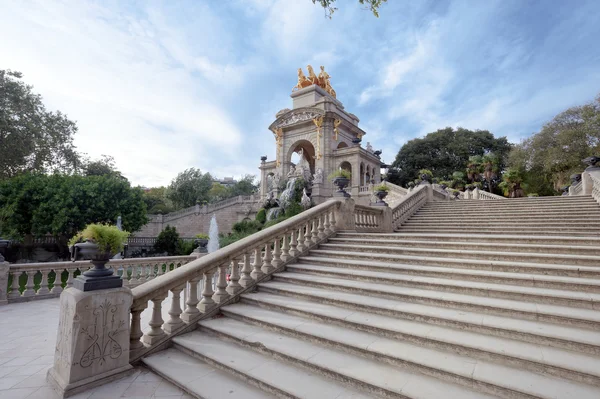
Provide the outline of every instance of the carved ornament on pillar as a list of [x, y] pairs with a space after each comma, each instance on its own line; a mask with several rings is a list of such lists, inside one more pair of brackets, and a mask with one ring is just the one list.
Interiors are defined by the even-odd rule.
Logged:
[[280, 159], [280, 154], [282, 146], [283, 138], [283, 130], [281, 127], [274, 129], [274, 133], [276, 142], [276, 165], [278, 168], [281, 164]]
[[338, 119], [334, 120], [334, 139], [337, 143], [338, 139], [338, 135], [339, 131], [338, 128], [342, 121]]
[[319, 116], [321, 117], [314, 118], [313, 121], [317, 129], [316, 144], [317, 144], [316, 155], [315, 157], [317, 160], [322, 158], [321, 147], [321, 129], [323, 125], [324, 121], [324, 116]]

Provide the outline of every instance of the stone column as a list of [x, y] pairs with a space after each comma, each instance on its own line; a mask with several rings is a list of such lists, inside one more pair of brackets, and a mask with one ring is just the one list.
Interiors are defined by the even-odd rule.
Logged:
[[130, 289], [125, 287], [111, 289], [88, 291], [84, 291], [74, 288], [68, 288], [60, 295], [60, 312], [53, 367], [48, 371], [47, 380], [62, 397], [67, 397], [123, 377], [134, 368], [129, 364], [130, 334], [130, 313], [133, 297]]
[[[337, 209], [335, 211], [336, 231], [343, 230], [355, 230], [355, 224], [354, 213], [355, 203], [354, 199], [350, 198], [344, 198], [340, 207]], [[337, 197], [329, 200], [340, 200], [340, 197]]]
[[588, 169], [596, 169], [600, 170], [600, 168], [595, 168], [591, 167], [593, 168], [586, 168], [586, 169], [582, 174], [582, 194], [585, 195], [591, 195], [593, 187], [593, 182], [590, 175], [590, 170]]
[[389, 206], [385, 206], [383, 209], [381, 232], [386, 233], [392, 233], [393, 231], [393, 224], [392, 215], [393, 211], [392, 210]]
[[8, 295], [8, 281], [9, 263], [5, 261], [2, 255], [0, 253], [0, 306], [8, 303], [7, 299]]
[[478, 200], [479, 198], [479, 190], [476, 186], [473, 190], [473, 199], [474, 199]]

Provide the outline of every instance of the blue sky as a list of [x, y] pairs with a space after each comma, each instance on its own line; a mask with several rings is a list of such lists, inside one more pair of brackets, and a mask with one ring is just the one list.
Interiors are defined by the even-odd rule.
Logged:
[[150, 186], [166, 184], [179, 172], [193, 166], [221, 177], [255, 173], [262, 154], [274, 159], [274, 138], [267, 128], [278, 110], [291, 107], [290, 91], [295, 84], [297, 67], [324, 65], [332, 77], [333, 86], [348, 111], [357, 115], [367, 133], [364, 140], [383, 150], [383, 160], [391, 162], [403, 142], [447, 126], [487, 130], [516, 142], [536, 131], [562, 109], [592, 100], [600, 91], [600, 3], [596, 0], [466, 0], [462, 1], [390, 0], [381, 9], [379, 20], [360, 7], [356, 0], [338, 0], [339, 9], [331, 20], [324, 18], [323, 10], [308, 0], [103, 1], [0, 0], [0, 68], [23, 71], [25, 81], [42, 94], [49, 108], [62, 110], [79, 123], [76, 141], [79, 150], [95, 157], [105, 153], [114, 156], [120, 169], [135, 184]]

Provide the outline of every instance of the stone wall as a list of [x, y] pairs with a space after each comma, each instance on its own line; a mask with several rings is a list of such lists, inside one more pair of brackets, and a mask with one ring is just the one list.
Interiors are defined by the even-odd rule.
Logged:
[[149, 215], [150, 222], [141, 228], [143, 229], [133, 234], [138, 237], [155, 237], [168, 225], [176, 227], [181, 237], [193, 237], [197, 234], [202, 233], [208, 234], [211, 217], [215, 214], [220, 233], [229, 233], [233, 224], [247, 218], [253, 220], [260, 206], [258, 204], [258, 196], [240, 196], [225, 200], [215, 204], [200, 206], [200, 205], [164, 215]]

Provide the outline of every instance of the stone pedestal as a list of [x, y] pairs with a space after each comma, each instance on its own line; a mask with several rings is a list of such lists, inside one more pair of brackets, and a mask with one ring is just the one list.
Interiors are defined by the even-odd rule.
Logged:
[[[350, 198], [345, 198], [339, 208], [335, 210], [336, 229], [337, 231], [344, 230], [348, 230], [352, 231], [356, 229], [355, 224], [355, 218], [354, 213], [355, 203], [354, 199]], [[339, 198], [335, 198], [335, 200], [339, 200]]]
[[8, 292], [7, 293], [8, 287], [8, 279], [9, 263], [2, 260], [4, 260], [0, 254], [0, 306], [7, 304]]
[[129, 363], [130, 309], [133, 298], [130, 288], [123, 287], [115, 289], [101, 290], [84, 292], [74, 288], [66, 289], [60, 296], [60, 313], [54, 363], [47, 376], [48, 381], [61, 396], [67, 397], [125, 376], [133, 368]]

